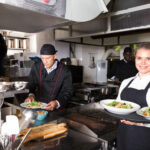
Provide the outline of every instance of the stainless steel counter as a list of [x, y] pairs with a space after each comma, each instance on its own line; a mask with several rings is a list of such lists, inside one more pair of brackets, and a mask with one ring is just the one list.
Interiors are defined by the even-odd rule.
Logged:
[[[55, 122], [59, 123], [62, 122], [66, 122], [68, 127], [68, 131], [67, 134], [65, 134], [46, 140], [38, 140], [32, 141], [27, 144], [23, 145], [22, 150], [38, 150], [36, 149], [45, 150], [58, 150], [56, 149], [66, 150], [113, 150], [110, 148], [112, 148], [111, 144], [115, 138], [116, 136], [116, 120], [115, 120], [104, 113], [99, 103], [92, 103], [86, 105], [67, 109], [65, 110], [49, 112], [48, 116], [45, 120], [41, 121], [35, 121], [34, 124], [30, 124], [30, 126], [36, 126], [41, 125], [47, 123]], [[80, 117], [74, 118], [72, 115], [76, 114]], [[88, 119], [88, 122], [84, 121]], [[82, 119], [84, 118], [85, 120]]]
[[11, 90], [4, 92], [4, 98], [10, 98], [15, 96], [15, 94], [28, 93], [30, 91], [27, 89], [23, 89], [25, 90], [18, 90], [20, 91], [16, 90]]

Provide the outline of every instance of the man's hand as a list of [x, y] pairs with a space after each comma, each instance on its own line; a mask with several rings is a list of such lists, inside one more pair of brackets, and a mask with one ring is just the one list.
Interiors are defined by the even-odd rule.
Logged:
[[50, 102], [47, 104], [47, 107], [42, 108], [48, 110], [53, 111], [58, 105], [58, 104], [56, 100], [54, 100]]
[[34, 96], [28, 96], [25, 100], [25, 102], [31, 102], [35, 100]]
[[114, 79], [116, 83], [120, 83], [120, 82], [119, 78], [115, 77]]

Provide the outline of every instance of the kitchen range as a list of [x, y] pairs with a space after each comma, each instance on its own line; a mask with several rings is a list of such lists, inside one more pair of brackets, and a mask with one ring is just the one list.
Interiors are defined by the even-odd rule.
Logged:
[[86, 83], [82, 84], [78, 84], [74, 85], [74, 95], [69, 103], [71, 103], [73, 105], [82, 105], [94, 102], [97, 102], [101, 100], [109, 98], [113, 99], [114, 97], [114, 100], [117, 96], [118, 91], [119, 87], [120, 86], [108, 83], [106, 84], [107, 83], [99, 84]]

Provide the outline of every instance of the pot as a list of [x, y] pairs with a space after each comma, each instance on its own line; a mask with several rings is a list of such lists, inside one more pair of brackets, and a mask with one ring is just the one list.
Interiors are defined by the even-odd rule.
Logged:
[[14, 83], [15, 89], [17, 90], [21, 90], [25, 89], [28, 83], [29, 82], [21, 81], [17, 81], [15, 82]]
[[112, 88], [110, 87], [102, 87], [100, 91], [101, 94], [104, 95], [108, 95], [112, 94]]
[[66, 65], [71, 65], [71, 61], [70, 58], [63, 58], [59, 61], [62, 63]]
[[0, 82], [0, 92], [3, 92], [11, 89], [12, 88], [13, 88], [14, 83], [12, 82]]

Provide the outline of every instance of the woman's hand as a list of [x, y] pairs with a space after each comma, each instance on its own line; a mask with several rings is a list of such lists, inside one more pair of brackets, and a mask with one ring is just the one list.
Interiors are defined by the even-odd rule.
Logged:
[[25, 102], [31, 102], [35, 100], [35, 97], [33, 96], [28, 96], [25, 100]]
[[122, 123], [129, 125], [133, 125], [142, 126], [145, 124], [141, 123], [131, 122], [132, 121], [121, 120], [121, 124]]
[[50, 102], [47, 104], [47, 107], [42, 108], [48, 110], [53, 111], [58, 105], [58, 104], [56, 100], [54, 100]]

